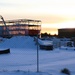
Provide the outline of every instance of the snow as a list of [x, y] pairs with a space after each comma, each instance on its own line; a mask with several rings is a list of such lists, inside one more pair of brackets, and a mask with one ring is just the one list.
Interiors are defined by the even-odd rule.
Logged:
[[39, 44], [42, 45], [46, 46], [51, 45], [53, 45], [53, 41], [46, 40], [42, 40], [38, 39]]
[[[0, 42], [0, 48], [25, 48], [28, 49], [26, 48], [30, 49], [35, 48], [34, 41], [33, 43], [33, 38], [25, 36], [17, 36], [15, 37], [10, 38], [12, 39], [8, 39], [4, 40], [1, 44]], [[28, 48], [28, 46], [29, 46], [29, 47]]]
[[61, 70], [65, 68], [69, 69], [71, 73], [71, 75], [75, 75], [75, 53], [74, 49], [72, 49], [68, 47], [67, 51], [65, 48], [66, 47], [56, 48], [52, 51], [48, 51], [40, 50], [39, 48], [39, 72], [37, 72], [37, 48], [33, 37], [25, 36], [15, 36], [17, 37], [13, 37], [10, 39], [2, 39], [4, 40], [0, 42], [0, 50], [10, 48], [10, 52], [11, 52], [10, 54], [6, 54], [0, 55], [0, 75], [65, 75], [65, 74], [60, 73]]

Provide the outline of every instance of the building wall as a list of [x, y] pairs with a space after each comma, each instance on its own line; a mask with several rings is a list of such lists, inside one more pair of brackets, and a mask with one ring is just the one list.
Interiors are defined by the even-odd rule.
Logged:
[[58, 36], [61, 37], [67, 37], [68, 38], [75, 37], [75, 28], [67, 28], [63, 29], [58, 29]]

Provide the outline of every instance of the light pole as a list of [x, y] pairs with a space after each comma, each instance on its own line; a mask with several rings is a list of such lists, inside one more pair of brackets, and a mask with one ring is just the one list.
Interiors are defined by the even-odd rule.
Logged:
[[38, 36], [40, 35], [37, 35], [37, 72], [39, 72], [39, 54], [38, 45], [39, 47], [38, 42]]

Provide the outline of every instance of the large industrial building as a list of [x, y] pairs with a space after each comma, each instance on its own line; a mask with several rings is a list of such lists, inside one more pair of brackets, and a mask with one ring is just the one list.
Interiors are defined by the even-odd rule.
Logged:
[[68, 38], [75, 37], [75, 28], [65, 28], [61, 29], [58, 29], [58, 36], [60, 37], [64, 37]]
[[7, 26], [5, 26], [3, 21], [0, 21], [0, 36], [3, 37], [13, 36], [17, 36], [18, 34], [18, 36], [20, 35], [24, 35], [28, 36], [26, 35], [32, 36], [36, 36], [34, 35], [40, 34], [41, 28], [41, 21], [39, 20], [23, 19], [20, 19], [16, 20], [7, 20], [5, 21], [6, 25]]

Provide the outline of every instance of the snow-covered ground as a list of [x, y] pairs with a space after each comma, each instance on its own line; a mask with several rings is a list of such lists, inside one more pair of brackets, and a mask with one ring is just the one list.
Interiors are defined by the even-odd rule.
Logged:
[[39, 48], [39, 71], [37, 74], [37, 48], [33, 37], [23, 36], [18, 36], [20, 37], [16, 36], [18, 37], [14, 37], [10, 39], [3, 39], [2, 43], [1, 41], [0, 44], [0, 50], [10, 48], [10, 54], [4, 54], [0, 55], [0, 75], [65, 75], [59, 72], [61, 71], [61, 70], [65, 68], [69, 69], [71, 73], [71, 75], [75, 75], [75, 53], [74, 49], [69, 48], [67, 51], [65, 48], [59, 48], [52, 50], [54, 51], [50, 51], [40, 50]]

